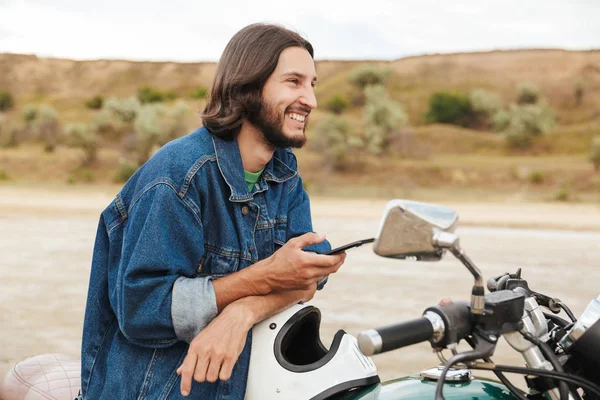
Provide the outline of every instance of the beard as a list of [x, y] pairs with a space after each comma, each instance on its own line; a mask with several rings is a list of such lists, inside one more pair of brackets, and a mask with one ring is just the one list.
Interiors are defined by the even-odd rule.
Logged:
[[262, 134], [264, 142], [273, 149], [290, 147], [295, 148], [300, 148], [304, 146], [307, 140], [305, 133], [304, 134], [307, 120], [306, 118], [302, 136], [290, 137], [284, 133], [283, 128], [285, 120], [285, 114], [289, 111], [289, 107], [281, 116], [275, 108], [262, 101], [259, 107], [256, 107], [254, 112], [250, 112], [248, 116], [248, 121], [258, 129]]

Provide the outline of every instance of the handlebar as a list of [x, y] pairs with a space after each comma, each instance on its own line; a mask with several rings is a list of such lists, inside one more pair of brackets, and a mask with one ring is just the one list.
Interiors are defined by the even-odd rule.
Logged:
[[411, 320], [401, 323], [361, 332], [358, 336], [358, 341], [359, 347], [362, 353], [368, 356], [400, 348], [432, 339], [434, 335], [434, 327], [432, 321], [426, 317], [421, 317], [416, 319]]

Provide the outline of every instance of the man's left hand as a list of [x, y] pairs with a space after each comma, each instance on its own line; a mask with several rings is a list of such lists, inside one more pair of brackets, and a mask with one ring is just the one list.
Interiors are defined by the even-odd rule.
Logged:
[[247, 335], [254, 322], [245, 306], [233, 303], [228, 306], [201, 331], [191, 342], [186, 356], [181, 366], [177, 369], [177, 373], [181, 375], [181, 394], [186, 397], [191, 392], [192, 378], [198, 382], [214, 382], [218, 379], [223, 380], [229, 380], [235, 364], [244, 347]]

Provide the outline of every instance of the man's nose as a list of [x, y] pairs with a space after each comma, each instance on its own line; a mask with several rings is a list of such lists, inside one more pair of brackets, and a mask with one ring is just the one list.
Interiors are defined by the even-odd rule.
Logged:
[[311, 86], [311, 87], [306, 89], [300, 99], [301, 104], [302, 104], [310, 108], [311, 110], [316, 108], [317, 106], [317, 102], [313, 87]]

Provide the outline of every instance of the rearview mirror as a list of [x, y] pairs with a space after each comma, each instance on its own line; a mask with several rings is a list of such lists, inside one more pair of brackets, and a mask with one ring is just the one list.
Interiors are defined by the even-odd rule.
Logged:
[[441, 259], [444, 253], [444, 249], [434, 245], [433, 236], [439, 232], [454, 232], [458, 219], [458, 214], [453, 210], [447, 207], [406, 200], [392, 200], [387, 205], [382, 218], [377, 236], [373, 246], [374, 252], [380, 256], [399, 259], [413, 258], [422, 261], [437, 261]]

